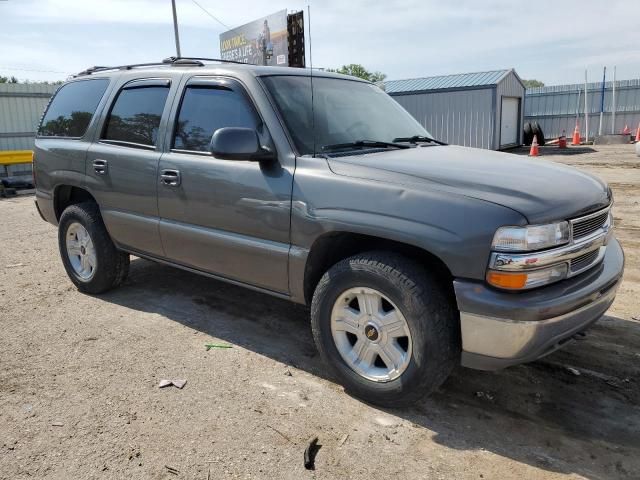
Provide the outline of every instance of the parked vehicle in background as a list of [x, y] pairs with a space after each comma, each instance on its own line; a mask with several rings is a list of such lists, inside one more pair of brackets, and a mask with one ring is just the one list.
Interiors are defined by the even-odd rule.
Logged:
[[36, 204], [43, 219], [58, 226], [61, 257], [70, 279], [82, 291], [98, 295], [124, 282], [132, 254], [240, 285], [311, 306], [311, 322], [316, 345], [337, 379], [352, 393], [378, 405], [410, 404], [439, 386], [456, 365], [491, 370], [529, 361], [551, 352], [596, 321], [612, 303], [623, 274], [624, 255], [612, 232], [612, 191], [599, 179], [571, 168], [533, 159], [513, 159], [507, 154], [445, 145], [435, 139], [389, 96], [369, 82], [325, 72], [313, 73], [313, 101], [309, 70], [220, 64], [181, 59], [163, 65], [89, 69], [62, 86], [46, 110], [35, 144]]

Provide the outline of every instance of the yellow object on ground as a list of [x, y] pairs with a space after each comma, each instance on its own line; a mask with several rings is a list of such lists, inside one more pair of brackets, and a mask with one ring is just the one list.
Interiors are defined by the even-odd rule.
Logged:
[[9, 151], [0, 151], [0, 165], [8, 165], [15, 164], [32, 163], [32, 158], [33, 152], [30, 150], [11, 150]]

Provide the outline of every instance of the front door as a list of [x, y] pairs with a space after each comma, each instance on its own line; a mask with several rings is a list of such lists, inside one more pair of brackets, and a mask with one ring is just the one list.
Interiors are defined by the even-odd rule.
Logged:
[[227, 127], [266, 128], [243, 87], [237, 82], [225, 78], [193, 78], [186, 84], [175, 118], [170, 150], [161, 157], [159, 168], [161, 179], [158, 192], [161, 237], [167, 258], [177, 263], [234, 280], [282, 293], [288, 292], [288, 262], [292, 175], [276, 161], [268, 163], [251, 161], [217, 159], [209, 153], [209, 142], [216, 129]]
[[101, 207], [101, 214], [111, 237], [120, 247], [153, 255], [163, 255], [158, 226], [157, 192], [158, 182], [157, 168], [161, 153], [158, 144], [161, 134], [161, 120], [163, 113], [168, 114], [167, 100], [171, 84], [170, 78], [162, 79], [135, 79], [125, 84], [117, 94], [100, 131], [98, 141], [93, 143], [88, 152], [87, 161], [87, 179], [89, 188]]
[[500, 147], [517, 145], [519, 137], [519, 105], [520, 99], [515, 97], [502, 97], [501, 110]]

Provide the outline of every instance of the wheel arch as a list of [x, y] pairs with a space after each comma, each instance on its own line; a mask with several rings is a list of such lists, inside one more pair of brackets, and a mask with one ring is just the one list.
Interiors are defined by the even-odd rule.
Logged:
[[91, 193], [86, 189], [77, 186], [64, 184], [56, 186], [53, 197], [54, 197], [54, 210], [57, 222], [59, 222], [62, 213], [68, 206], [89, 201], [97, 204], [97, 202]]
[[305, 304], [310, 304], [316, 287], [321, 278], [327, 270], [340, 261], [351, 256], [368, 251], [377, 250], [396, 253], [415, 260], [421, 265], [428, 269], [444, 280], [443, 285], [453, 300], [455, 295], [453, 288], [453, 275], [444, 261], [432, 252], [418, 246], [403, 242], [378, 236], [344, 231], [332, 231], [322, 235], [315, 240], [310, 249], [305, 262], [303, 287]]

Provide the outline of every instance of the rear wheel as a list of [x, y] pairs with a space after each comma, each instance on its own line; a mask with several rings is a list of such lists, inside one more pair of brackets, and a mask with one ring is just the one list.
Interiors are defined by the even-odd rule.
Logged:
[[129, 254], [118, 250], [113, 243], [104, 225], [97, 205], [92, 201], [68, 206], [60, 217], [58, 236], [60, 253], [66, 271], [69, 277], [79, 290], [87, 293], [98, 294], [119, 286], [127, 276], [129, 265]]
[[314, 339], [323, 358], [330, 366], [347, 391], [369, 402], [385, 406], [400, 406], [410, 404], [431, 392], [441, 384], [459, 361], [459, 324], [456, 312], [449, 296], [436, 277], [402, 256], [384, 252], [370, 252], [345, 259], [332, 267], [321, 279], [314, 294], [311, 311]]

